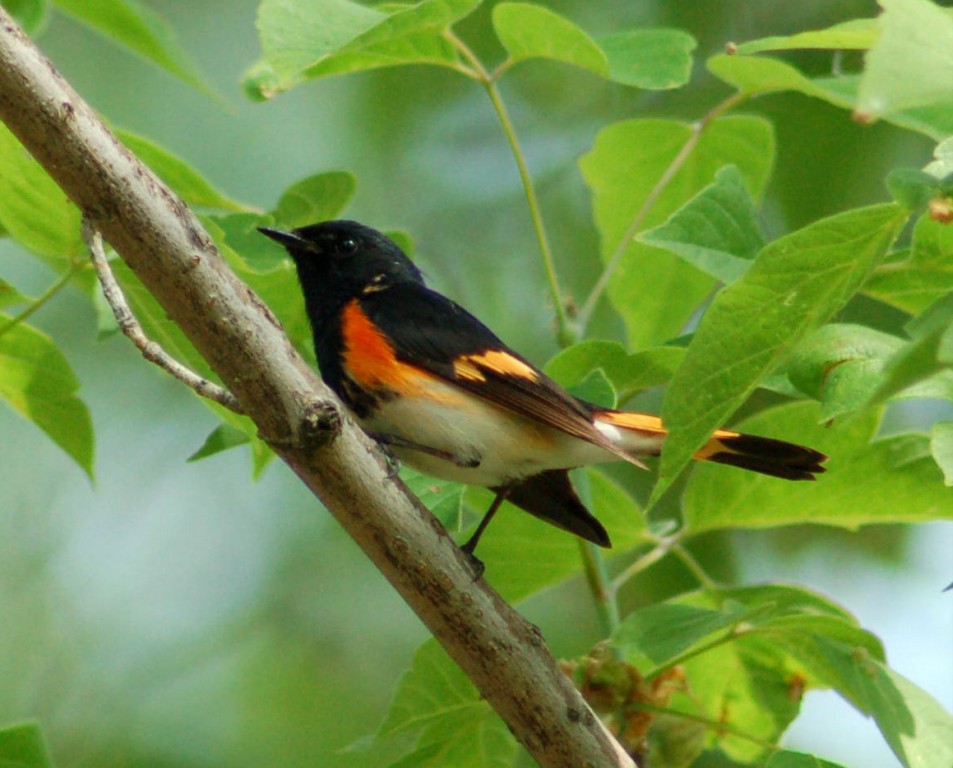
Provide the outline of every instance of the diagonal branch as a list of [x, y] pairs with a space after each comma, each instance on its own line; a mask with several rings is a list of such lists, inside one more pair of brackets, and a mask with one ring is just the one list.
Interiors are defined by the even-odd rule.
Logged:
[[374, 443], [340, 412], [338, 402], [291, 346], [273, 315], [257, 296], [231, 273], [193, 213], [113, 136], [4, 11], [0, 7], [0, 117], [102, 234], [206, 359], [281, 458], [322, 501], [448, 651], [542, 767], [633, 766], [632, 761], [615, 742], [556, 665], [538, 632], [481, 580], [474, 580], [469, 562], [431, 514], [392, 476]]

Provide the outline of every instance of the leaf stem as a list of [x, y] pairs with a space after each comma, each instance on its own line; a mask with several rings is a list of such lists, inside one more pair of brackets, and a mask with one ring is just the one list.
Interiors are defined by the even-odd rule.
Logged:
[[616, 592], [627, 582], [666, 556], [676, 544], [679, 538], [675, 535], [670, 537], [656, 538], [654, 547], [632, 563], [616, 576], [612, 581], [612, 589]]
[[580, 333], [584, 332], [599, 300], [607, 288], [613, 274], [630, 243], [642, 227], [646, 218], [662, 194], [693, 152], [706, 128], [717, 118], [743, 101], [748, 96], [741, 92], [737, 92], [714, 107], [692, 126], [692, 131], [685, 143], [656, 182], [613, 251], [597, 281], [578, 313], [576, 323]]
[[594, 598], [604, 636], [610, 636], [619, 625], [620, 619], [617, 598], [617, 591], [609, 578], [605, 565], [605, 560], [594, 544], [586, 541], [579, 540], [579, 547], [585, 575], [590, 590]]
[[0, 327], [0, 337], [22, 323], [41, 308], [69, 283], [72, 278], [82, 269], [84, 265], [71, 261], [68, 267], [57, 280], [53, 283], [27, 307]]
[[679, 558], [686, 567], [697, 580], [703, 589], [707, 592], [714, 592], [718, 587], [717, 583], [708, 574], [703, 567], [693, 555], [678, 541], [672, 547], [672, 551], [675, 556]]
[[734, 725], [691, 713], [666, 707], [654, 705], [644, 702], [638, 702], [628, 705], [631, 709], [667, 715], [699, 723], [717, 731], [735, 736], [763, 747], [776, 750], [777, 744], [752, 735]]
[[539, 203], [523, 150], [508, 112], [496, 84], [498, 78], [506, 69], [505, 62], [491, 74], [471, 49], [450, 30], [446, 30], [445, 35], [469, 63], [478, 80], [484, 87], [496, 113], [509, 145], [518, 169], [555, 309], [558, 327], [558, 340], [561, 346], [568, 346], [574, 338], [559, 283], [552, 251], [548, 239]]

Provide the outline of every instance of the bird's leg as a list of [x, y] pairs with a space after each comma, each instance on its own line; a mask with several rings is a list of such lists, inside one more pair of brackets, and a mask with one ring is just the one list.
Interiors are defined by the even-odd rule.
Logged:
[[499, 508], [506, 499], [510, 492], [512, 486], [507, 485], [496, 489], [496, 496], [476, 529], [469, 539], [461, 546], [461, 550], [468, 555], [473, 560], [479, 571], [478, 576], [483, 573], [483, 564], [474, 554], [475, 549], [480, 539], [487, 527]]
[[476, 458], [459, 456], [450, 452], [417, 443], [397, 435], [368, 432], [370, 436], [383, 446], [403, 448], [420, 452], [449, 462], [459, 467], [466, 468], [476, 468], [481, 464], [480, 459]]

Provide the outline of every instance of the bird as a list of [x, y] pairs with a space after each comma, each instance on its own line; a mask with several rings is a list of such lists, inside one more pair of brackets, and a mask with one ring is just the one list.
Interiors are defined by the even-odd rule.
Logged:
[[[569, 477], [570, 469], [619, 460], [644, 468], [641, 457], [659, 455], [667, 431], [657, 415], [601, 407], [574, 396], [506, 344], [481, 321], [451, 299], [427, 286], [420, 270], [394, 241], [374, 228], [349, 220], [332, 220], [287, 230], [259, 226], [259, 232], [284, 247], [295, 265], [313, 335], [315, 353], [322, 378], [345, 405], [360, 426], [402, 462], [434, 478], [490, 488], [496, 495], [478, 526], [461, 548], [473, 558], [478, 541], [504, 500], [542, 520], [603, 548], [612, 546], [605, 528], [580, 500]], [[825, 470], [826, 455], [813, 449], [780, 440], [718, 429], [694, 457], [788, 480], [813, 480]]]

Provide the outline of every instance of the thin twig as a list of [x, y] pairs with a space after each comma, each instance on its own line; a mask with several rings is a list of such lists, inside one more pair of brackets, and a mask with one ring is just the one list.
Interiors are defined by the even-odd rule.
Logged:
[[237, 398], [225, 388], [201, 376], [176, 360], [163, 350], [161, 346], [148, 338], [128, 304], [124, 295], [111, 270], [104, 252], [102, 235], [84, 219], [83, 228], [83, 238], [86, 243], [105, 298], [111, 309], [120, 329], [133, 343], [147, 360], [155, 364], [192, 389], [200, 396], [218, 403], [236, 413], [242, 414], [243, 410]]
[[0, 326], [0, 336], [2, 336], [20, 324], [24, 322], [33, 314], [40, 309], [61, 290], [66, 286], [81, 267], [71, 261], [68, 267], [59, 278], [26, 308], [18, 314]]
[[491, 74], [472, 50], [449, 29], [444, 35], [460, 52], [469, 63], [477, 81], [483, 84], [506, 137], [519, 173], [553, 302], [558, 324], [558, 341], [561, 346], [567, 346], [572, 340], [572, 332], [557, 274], [554, 258], [543, 220], [541, 209], [525, 156], [511, 119], [497, 87], [496, 79], [506, 70], [502, 66]]

